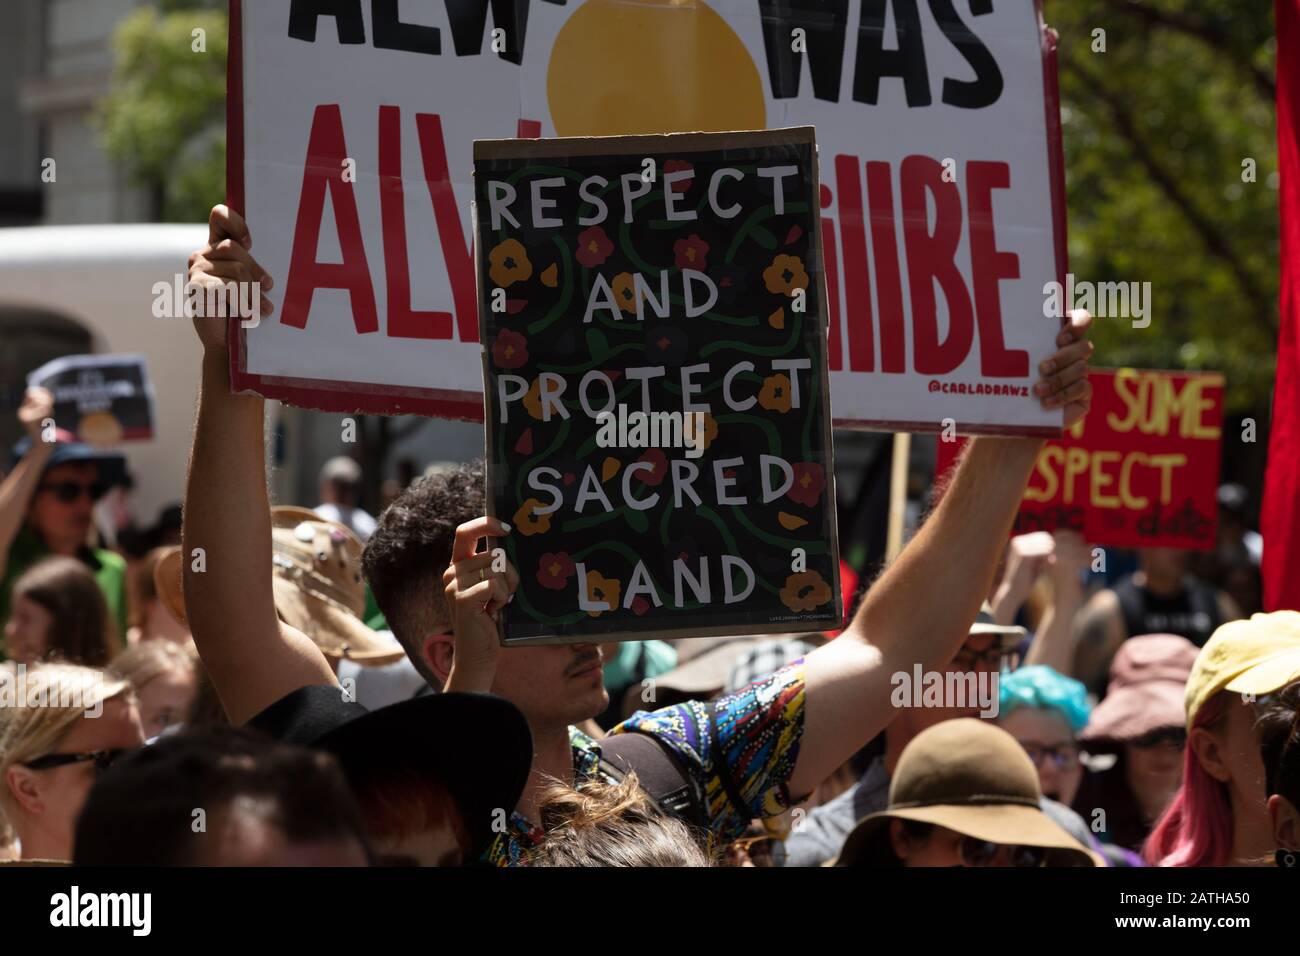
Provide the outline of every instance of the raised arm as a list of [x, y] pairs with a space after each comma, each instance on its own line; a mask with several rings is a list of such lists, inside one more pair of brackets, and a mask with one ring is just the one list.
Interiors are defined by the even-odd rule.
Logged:
[[[231, 394], [226, 317], [199, 317], [193, 321], [203, 347], [201, 388], [184, 505], [183, 542], [184, 591], [190, 627], [197, 648], [231, 722], [239, 725], [298, 687], [336, 681], [324, 654], [305, 636], [277, 619], [272, 588], [271, 528], [264, 459], [264, 402], [260, 397]], [[241, 216], [219, 205], [211, 211], [209, 244], [190, 257], [190, 281], [204, 288], [223, 287], [237, 303], [233, 283], [259, 281], [263, 291], [272, 287], [271, 279], [249, 254], [251, 239]], [[195, 548], [203, 550], [203, 571], [196, 571]], [[262, 297], [261, 314], [270, 314], [272, 304]]]
[[0, 581], [6, 575], [9, 551], [23, 524], [28, 506], [35, 491], [46, 463], [54, 447], [54, 442], [43, 442], [41, 422], [52, 415], [53, 401], [51, 393], [43, 388], [28, 388], [18, 412], [18, 417], [31, 443], [27, 452], [0, 484]]
[[[979, 438], [971, 441], [942, 501], [911, 542], [871, 588], [848, 630], [807, 657], [805, 727], [798, 758], [788, 786], [795, 795], [808, 793], [893, 719], [891, 675], [919, 664], [926, 670], [945, 669], [959, 648], [990, 589], [995, 570], [1042, 441], [1027, 439]], [[1087, 379], [1087, 359], [1093, 349], [1085, 336], [1092, 317], [1077, 311], [1057, 339], [1058, 351], [1041, 363], [1035, 393], [1047, 408], [1064, 407], [1067, 428], [1086, 413], [1092, 392]]]
[[1069, 675], [1073, 666], [1074, 643], [1073, 638], [1074, 620], [1084, 603], [1083, 572], [1089, 565], [1089, 552], [1083, 537], [1077, 532], [1058, 528], [1053, 534], [1055, 546], [1049, 573], [1052, 586], [1052, 599], [1042, 618], [1024, 661], [1026, 665], [1047, 665], [1064, 675]]

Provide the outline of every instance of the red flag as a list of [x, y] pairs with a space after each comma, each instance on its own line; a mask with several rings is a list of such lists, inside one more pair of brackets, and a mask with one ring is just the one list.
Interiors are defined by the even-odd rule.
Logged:
[[1300, 0], [1276, 0], [1277, 58], [1277, 126], [1280, 181], [1280, 325], [1270, 442], [1262, 511], [1264, 606], [1266, 610], [1300, 609]]

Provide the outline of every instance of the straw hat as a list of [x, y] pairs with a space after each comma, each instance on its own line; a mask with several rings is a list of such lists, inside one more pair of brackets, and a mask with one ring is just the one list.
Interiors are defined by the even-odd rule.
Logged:
[[[350, 530], [339, 523], [328, 521], [308, 509], [292, 507], [271, 508], [272, 530], [273, 587], [276, 610], [281, 620], [307, 635], [331, 660], [348, 659], [366, 666], [382, 666], [399, 660], [405, 655], [400, 646], [381, 637], [364, 623], [365, 593], [360, 567], [362, 544]], [[179, 623], [187, 624], [182, 584], [182, 556], [179, 548], [169, 548], [155, 567], [155, 582], [160, 599]]]

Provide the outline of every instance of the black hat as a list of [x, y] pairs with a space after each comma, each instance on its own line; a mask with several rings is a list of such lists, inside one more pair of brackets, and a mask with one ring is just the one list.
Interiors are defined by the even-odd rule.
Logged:
[[[127, 479], [126, 460], [122, 454], [75, 441], [59, 441], [54, 444], [52, 452], [44, 464], [44, 472], [60, 464], [91, 462], [99, 464], [99, 480], [109, 487], [125, 484]], [[13, 448], [11, 454], [11, 469], [28, 453], [32, 445], [30, 438], [23, 438]]]
[[349, 779], [361, 769], [424, 767], [441, 775], [458, 803], [471, 836], [473, 859], [482, 854], [495, 835], [492, 826], [498, 810], [512, 813], [526, 785], [533, 758], [533, 741], [526, 719], [512, 703], [491, 694], [451, 693], [427, 694], [370, 711], [359, 703], [346, 701], [339, 686], [312, 685], [297, 689], [252, 718], [247, 724], [282, 742], [312, 746], [335, 755]]

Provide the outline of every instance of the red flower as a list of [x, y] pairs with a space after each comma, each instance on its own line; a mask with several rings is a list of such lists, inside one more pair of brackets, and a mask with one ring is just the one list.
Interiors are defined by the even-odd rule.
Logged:
[[705, 268], [706, 258], [710, 246], [696, 234], [692, 234], [688, 239], [678, 239], [674, 244], [675, 264], [678, 269], [691, 269], [702, 272]]
[[563, 551], [556, 553], [543, 553], [540, 558], [536, 577], [539, 583], [544, 587], [554, 590], [562, 590], [566, 588], [568, 579], [574, 575], [576, 571], [575, 564], [567, 553]]
[[509, 329], [503, 329], [498, 335], [494, 343], [492, 351], [494, 363], [500, 368], [512, 369], [521, 367], [528, 361], [529, 355], [527, 350], [525, 337], [521, 334]]
[[663, 480], [666, 475], [668, 466], [667, 458], [664, 452], [658, 448], [650, 448], [636, 460], [650, 464], [651, 468], [638, 470], [637, 475], [644, 484], [657, 487]]
[[575, 256], [579, 263], [587, 268], [593, 268], [603, 263], [614, 250], [614, 245], [601, 226], [592, 226], [578, 234]]
[[648, 601], [643, 597], [637, 596], [633, 601], [631, 605], [631, 610], [638, 616], [644, 615], [650, 606]]
[[826, 485], [825, 472], [820, 464], [805, 462], [793, 463], [794, 480], [787, 494], [790, 499], [804, 506], [811, 507], [816, 505]]
[[[664, 163], [663, 170], [665, 174], [675, 172], [686, 170], [693, 170], [693, 165], [689, 162], [681, 160], [669, 160]], [[681, 193], [686, 192], [693, 180], [692, 177], [683, 177], [673, 183], [672, 188], [674, 192]]]

